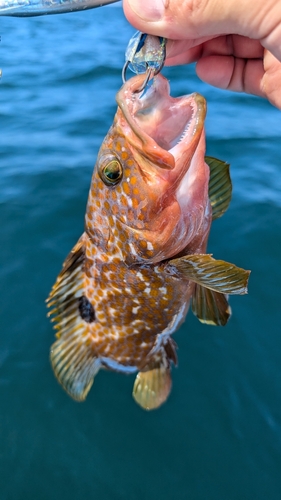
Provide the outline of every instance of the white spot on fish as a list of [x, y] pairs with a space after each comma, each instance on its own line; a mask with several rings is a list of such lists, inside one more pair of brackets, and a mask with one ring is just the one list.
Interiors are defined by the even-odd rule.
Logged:
[[137, 314], [138, 311], [140, 307], [140, 304], [139, 306], [133, 307], [132, 310], [133, 314]]
[[151, 288], [150, 287], [146, 287], [144, 291], [146, 294], [150, 294], [151, 290]]
[[127, 177], [126, 180], [129, 184], [130, 181], [130, 177]]
[[143, 323], [143, 321], [139, 319], [137, 319], [135, 320], [130, 324], [136, 326], [136, 328], [138, 324], [139, 325]]
[[116, 314], [116, 310], [114, 308], [110, 307], [108, 307], [108, 311], [110, 315], [115, 315]]
[[129, 246], [133, 255], [137, 255], [134, 245], [131, 243], [129, 243]]
[[132, 207], [132, 199], [130, 198], [127, 199], [129, 207]]
[[167, 288], [165, 287], [160, 287], [159, 290], [164, 296], [167, 292]]
[[141, 281], [144, 281], [144, 278], [141, 272], [138, 271], [136, 275]]
[[154, 248], [151, 242], [148, 241], [147, 244], [147, 249], [149, 250], [153, 250]]

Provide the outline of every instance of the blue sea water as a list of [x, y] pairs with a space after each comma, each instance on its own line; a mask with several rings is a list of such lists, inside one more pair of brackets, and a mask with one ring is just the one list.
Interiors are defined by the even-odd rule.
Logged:
[[65, 257], [82, 232], [85, 207], [92, 170], [99, 147], [111, 123], [116, 108], [115, 95], [120, 86], [125, 47], [134, 30], [126, 21], [119, 5], [85, 12], [28, 19], [0, 18], [0, 66], [4, 73], [0, 85], [0, 183], [1, 259], [0, 282], [1, 295], [0, 376], [0, 500], [74, 500], [98, 498], [102, 500], [173, 500], [281, 500], [281, 332], [280, 305], [281, 259], [281, 114], [268, 103], [258, 98], [215, 90], [198, 80], [193, 66], [164, 69], [175, 96], [199, 90], [208, 100], [207, 153], [230, 162], [234, 197], [228, 212], [213, 224], [208, 250], [215, 256], [252, 270], [248, 296], [231, 298], [233, 316], [225, 329], [201, 325], [191, 313], [174, 338], [178, 344], [179, 367], [173, 370], [173, 390], [167, 403], [155, 412], [145, 413], [130, 398], [134, 377], [104, 372], [99, 374], [85, 404], [78, 404], [71, 400], [56, 382], [49, 363], [49, 348], [54, 338], [50, 323], [46, 317], [45, 300]]

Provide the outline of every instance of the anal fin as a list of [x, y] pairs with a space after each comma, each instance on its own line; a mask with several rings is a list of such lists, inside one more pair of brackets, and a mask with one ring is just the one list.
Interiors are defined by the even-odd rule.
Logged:
[[231, 308], [228, 303], [227, 299], [225, 295], [214, 291], [196, 284], [192, 297], [191, 307], [193, 312], [200, 322], [211, 325], [220, 326], [225, 326], [231, 315]]

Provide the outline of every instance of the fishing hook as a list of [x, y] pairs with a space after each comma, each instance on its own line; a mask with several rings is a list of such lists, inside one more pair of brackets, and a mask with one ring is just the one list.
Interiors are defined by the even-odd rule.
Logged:
[[[134, 93], [139, 93], [143, 91], [146, 87], [150, 79], [154, 77], [158, 74], [160, 70], [156, 71], [156, 72], [152, 70], [154, 69], [147, 64], [149, 63], [146, 63], [146, 77], [143, 83], [140, 88], [134, 91]], [[123, 67], [122, 72], [122, 78], [124, 84], [126, 81], [126, 71], [129, 65], [129, 61], [127, 61]]]
[[126, 74], [128, 67], [136, 73], [146, 72], [146, 77], [140, 89], [136, 90], [135, 93], [142, 92], [146, 87], [150, 79], [155, 77], [162, 69], [165, 63], [166, 51], [166, 39], [161, 37], [154, 36], [139, 32], [137, 32], [130, 40], [126, 50], [126, 54], [125, 55], [126, 61], [122, 69], [122, 80], [124, 84], [127, 81]]

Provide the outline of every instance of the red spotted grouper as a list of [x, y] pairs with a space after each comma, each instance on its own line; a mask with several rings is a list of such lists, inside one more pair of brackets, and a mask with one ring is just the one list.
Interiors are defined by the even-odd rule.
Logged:
[[117, 95], [118, 109], [113, 123], [100, 149], [93, 173], [85, 217], [85, 231], [66, 259], [48, 300], [57, 333], [57, 339], [51, 348], [51, 362], [57, 378], [68, 394], [78, 401], [84, 400], [100, 368], [127, 373], [137, 372], [133, 392], [134, 399], [145, 409], [152, 409], [161, 405], [168, 397], [171, 387], [171, 363], [177, 364], [176, 345], [171, 336], [184, 320], [191, 300], [193, 311], [200, 321], [224, 326], [231, 313], [225, 294], [246, 294], [249, 272], [206, 254], [206, 246], [212, 220], [223, 214], [230, 202], [231, 188], [227, 164], [205, 156], [204, 122], [206, 111], [205, 99], [197, 93], [177, 98], [169, 96], [169, 83], [160, 73], [142, 96], [138, 91], [144, 80], [144, 75], [138, 75], [126, 82]]

